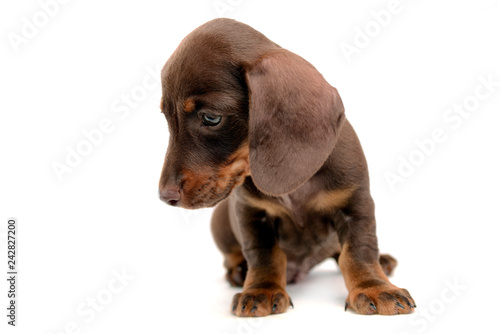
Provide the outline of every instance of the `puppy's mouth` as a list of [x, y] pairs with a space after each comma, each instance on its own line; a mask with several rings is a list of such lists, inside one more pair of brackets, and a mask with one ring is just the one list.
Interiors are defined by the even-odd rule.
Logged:
[[244, 145], [230, 157], [226, 163], [217, 170], [208, 167], [198, 168], [196, 172], [192, 170], [186, 170], [182, 171], [183, 177], [180, 206], [184, 208], [193, 209], [208, 207], [212, 207], [229, 196], [233, 189], [234, 189], [243, 183], [246, 177], [250, 175], [248, 145]]
[[199, 175], [195, 178], [188, 177], [184, 180], [181, 193], [181, 199], [178, 204], [183, 208], [188, 209], [194, 209], [212, 207], [228, 197], [235, 188], [243, 183], [247, 174], [245, 170], [239, 170], [238, 172], [229, 176], [223, 176], [219, 174], [208, 176]]
[[225, 182], [226, 183], [224, 187], [219, 187], [216, 185], [222, 181], [220, 180], [209, 179], [201, 185], [201, 189], [198, 189], [194, 191], [187, 191], [183, 192], [183, 198], [180, 203], [181, 207], [188, 209], [194, 209], [212, 207], [214, 206], [229, 196], [232, 191], [236, 186], [241, 183], [236, 180], [232, 179]]

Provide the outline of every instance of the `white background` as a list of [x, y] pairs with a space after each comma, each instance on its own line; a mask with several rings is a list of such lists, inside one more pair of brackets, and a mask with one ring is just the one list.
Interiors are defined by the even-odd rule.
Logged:
[[[5, 235], [7, 218], [13, 216], [19, 220], [19, 271], [18, 328], [6, 326], [7, 284], [3, 277], [0, 285], [1, 333], [255, 333], [329, 333], [333, 332], [424, 333], [498, 331], [494, 317], [498, 312], [498, 223], [500, 86], [493, 87], [487, 98], [473, 100], [481, 77], [500, 82], [500, 4], [495, 0], [401, 1], [397, 11], [383, 27], [373, 17], [390, 6], [390, 1], [289, 1], [221, 0], [230, 7], [215, 8], [216, 1], [117, 1], [75, 0], [52, 8], [52, 16], [44, 15], [40, 2], [29, 0], [1, 4], [0, 121], [0, 233], [2, 272], [6, 272]], [[168, 140], [167, 125], [159, 109], [159, 69], [185, 35], [202, 23], [222, 15], [248, 23], [274, 41], [309, 60], [342, 95], [348, 117], [361, 139], [370, 167], [372, 191], [376, 204], [380, 250], [394, 255], [400, 262], [392, 282], [409, 290], [419, 306], [413, 316], [361, 316], [342, 310], [347, 293], [336, 265], [331, 261], [314, 270], [303, 283], [287, 288], [296, 307], [285, 314], [251, 321], [230, 316], [230, 297], [240, 290], [229, 287], [223, 278], [222, 258], [209, 235], [210, 209], [192, 212], [168, 207], [157, 199], [157, 184]], [[54, 162], [65, 164], [69, 149], [75, 149], [87, 140], [83, 132], [95, 129], [108, 118], [112, 129], [91, 147], [91, 152], [59, 180], [53, 169]], [[419, 163], [392, 190], [386, 179], [387, 172], [398, 173], [399, 159], [411, 159]], [[443, 118], [449, 108], [478, 101], [466, 119], [448, 122]], [[424, 156], [414, 141], [426, 141], [438, 127], [447, 138]], [[41, 26], [15, 48], [9, 39], [27, 32], [27, 21]], [[356, 43], [360, 46], [349, 62], [340, 45]], [[129, 280], [121, 284], [113, 276], [124, 271]], [[359, 30], [371, 29], [368, 42], [359, 36]], [[127, 108], [122, 99], [133, 95], [137, 98]], [[98, 312], [86, 303], [96, 298]]]

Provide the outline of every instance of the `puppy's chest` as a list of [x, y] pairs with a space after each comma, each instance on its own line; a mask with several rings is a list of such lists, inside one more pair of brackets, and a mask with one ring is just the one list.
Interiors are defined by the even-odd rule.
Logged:
[[335, 254], [340, 252], [340, 245], [335, 228], [336, 220], [342, 217], [340, 211], [349, 201], [353, 190], [348, 188], [331, 190], [316, 190], [321, 188], [318, 184], [308, 183], [297, 191], [291, 194], [278, 197], [247, 197], [247, 203], [254, 208], [264, 210], [268, 218], [274, 222], [279, 247], [287, 254], [287, 282], [294, 282], [300, 281], [312, 267]]
[[279, 216], [275, 216], [276, 222], [276, 230], [280, 244], [283, 249], [294, 249], [296, 253], [307, 253], [318, 247], [326, 247], [331, 241], [331, 235], [335, 233], [333, 218], [334, 214], [334, 209], [328, 212], [322, 212], [309, 208], [303, 203], [297, 202], [289, 198], [285, 198], [280, 201], [284, 209]]
[[297, 192], [292, 194], [270, 199], [262, 207], [270, 218], [275, 220], [276, 224], [276, 230], [280, 246], [293, 256], [309, 256], [311, 253], [318, 254], [318, 248], [330, 250], [333, 243], [332, 239], [337, 239], [335, 228], [335, 218], [340, 208], [345, 202], [345, 195], [343, 191], [326, 191], [316, 192], [313, 190], [309, 191], [303, 187], [301, 192]]
[[336, 210], [333, 206], [327, 210], [319, 210], [312, 205], [309, 201], [305, 201], [301, 198], [295, 198], [291, 196], [284, 196], [276, 201], [284, 208], [277, 220], [276, 229], [281, 248], [286, 251], [290, 258], [295, 258], [304, 257], [321, 254], [324, 250], [328, 252], [335, 247], [336, 236], [334, 224], [334, 218]]
[[340, 246], [337, 234], [335, 231], [332, 215], [320, 212], [293, 209], [288, 211], [290, 214], [276, 218], [276, 229], [279, 247], [284, 251], [287, 256], [287, 281], [290, 283], [301, 281], [312, 268], [316, 265], [340, 251]]

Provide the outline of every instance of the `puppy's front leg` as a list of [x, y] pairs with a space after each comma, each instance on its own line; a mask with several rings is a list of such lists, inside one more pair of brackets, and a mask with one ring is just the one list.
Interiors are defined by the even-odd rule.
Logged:
[[262, 219], [248, 219], [241, 221], [239, 225], [242, 236], [242, 251], [247, 261], [248, 269], [243, 288], [243, 292], [237, 294], [233, 297], [231, 309], [233, 314], [240, 316], [263, 316], [285, 312], [293, 304], [285, 289], [286, 285], [286, 254], [278, 247], [275, 230], [272, 223], [264, 218]]
[[407, 313], [411, 313], [416, 306], [413, 299], [407, 290], [398, 288], [389, 281], [382, 268], [379, 261], [379, 254], [375, 229], [374, 204], [368, 192], [355, 196], [353, 202], [349, 207], [345, 208], [343, 218], [338, 223], [339, 238], [342, 246], [339, 261], [339, 266], [344, 277], [345, 283], [349, 293], [346, 302], [346, 309], [351, 309], [360, 314], [382, 314], [387, 315]]

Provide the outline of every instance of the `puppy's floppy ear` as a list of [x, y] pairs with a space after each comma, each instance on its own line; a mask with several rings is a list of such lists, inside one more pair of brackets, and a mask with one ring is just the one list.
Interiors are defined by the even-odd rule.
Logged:
[[344, 120], [344, 107], [336, 89], [329, 85], [320, 73], [308, 62], [294, 53], [284, 49], [279, 49], [267, 54], [245, 71], [249, 95], [249, 125], [250, 169], [253, 181], [257, 188], [268, 195], [276, 196], [288, 193], [296, 189], [316, 173], [329, 156], [336, 142], [340, 128]]

